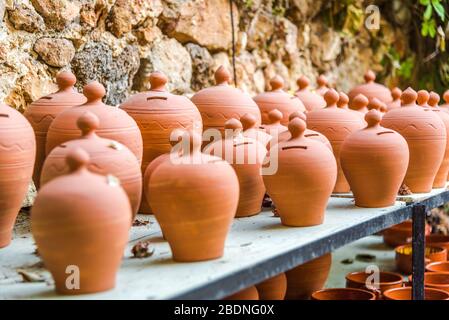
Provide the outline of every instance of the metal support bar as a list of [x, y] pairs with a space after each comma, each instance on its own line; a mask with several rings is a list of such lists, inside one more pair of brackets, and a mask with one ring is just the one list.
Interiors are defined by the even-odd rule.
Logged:
[[412, 251], [412, 276], [413, 280], [412, 285], [412, 300], [424, 300], [424, 282], [425, 260], [425, 228], [426, 212], [426, 208], [423, 204], [418, 204], [413, 207], [412, 217], [413, 221]]

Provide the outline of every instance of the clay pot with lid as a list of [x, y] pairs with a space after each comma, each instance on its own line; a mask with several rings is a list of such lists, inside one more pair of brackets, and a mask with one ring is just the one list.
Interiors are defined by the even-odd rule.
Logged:
[[80, 105], [86, 102], [85, 96], [77, 92], [74, 88], [76, 81], [75, 75], [70, 72], [62, 72], [57, 75], [56, 80], [59, 90], [52, 94], [42, 97], [30, 104], [24, 113], [24, 115], [33, 127], [36, 138], [36, 158], [33, 176], [33, 180], [36, 187], [38, 189], [40, 185], [40, 177], [41, 169], [45, 159], [46, 154], [45, 150], [47, 133], [51, 123], [56, 116], [63, 111], [74, 106]]
[[446, 90], [443, 94], [443, 99], [444, 103], [440, 105], [440, 108], [449, 112], [449, 90]]
[[391, 92], [392, 101], [387, 103], [387, 111], [394, 109], [400, 108], [401, 106], [401, 97], [402, 91], [400, 88], [396, 87], [392, 89]]
[[369, 101], [367, 97], [366, 97], [362, 94], [357, 94], [353, 99], [351, 105], [351, 109], [361, 113], [364, 114], [368, 112], [370, 110], [368, 109]]
[[386, 113], [387, 111], [387, 105], [378, 99], [377, 98], [373, 98], [369, 100], [369, 103], [367, 107], [369, 112], [371, 110], [376, 110], [382, 113]]
[[322, 74], [318, 76], [316, 81], [317, 83], [316, 93], [322, 96], [329, 90], [328, 81], [328, 79]]
[[237, 208], [239, 196], [239, 181], [233, 168], [225, 161], [220, 158], [201, 153], [201, 136], [196, 133], [191, 134], [185, 131], [183, 139], [190, 143], [189, 150], [184, 150], [178, 159], [169, 158], [159, 164], [151, 175], [148, 192], [151, 207], [171, 248], [174, 261], [199, 261], [220, 258], [223, 254], [225, 241]]
[[[58, 293], [69, 294], [80, 294], [97, 292], [111, 289], [115, 286], [116, 274], [119, 268], [128, 239], [128, 232], [131, 226], [131, 219], [132, 211], [128, 197], [123, 189], [113, 180], [105, 176], [93, 173], [88, 170], [89, 154], [78, 147], [67, 154], [66, 162], [70, 169], [68, 174], [56, 178], [41, 187], [36, 198], [31, 215], [31, 229], [40, 255], [46, 267], [51, 272]], [[66, 285], [68, 267], [72, 265], [77, 266], [79, 270], [80, 278], [79, 288], [72, 289]]]
[[[411, 243], [406, 245], [400, 246], [395, 248], [395, 261], [397, 270], [403, 273], [408, 274], [412, 274], [412, 247]], [[425, 263], [427, 264], [431, 262], [442, 261], [447, 261], [447, 251], [445, 248], [426, 245], [425, 250]]]
[[265, 132], [265, 130], [261, 129], [257, 126], [257, 119], [253, 116], [255, 115], [249, 114], [248, 113], [246, 114], [240, 118], [240, 121], [242, 125], [243, 131], [243, 136], [257, 140], [265, 146], [267, 146], [270, 141], [273, 137], [271, 135]]
[[100, 119], [100, 127], [95, 131], [99, 136], [108, 139], [116, 141], [126, 146], [133, 152], [140, 163], [142, 159], [142, 137], [139, 129], [135, 121], [124, 111], [119, 108], [106, 105], [101, 101], [106, 93], [104, 87], [98, 82], [94, 81], [84, 86], [83, 93], [88, 100], [85, 104], [70, 108], [60, 113], [53, 121], [50, 126], [47, 134], [46, 149], [46, 154], [49, 154], [53, 148], [67, 141], [79, 138], [82, 133], [77, 126], [77, 119], [87, 111], [94, 113]]
[[376, 76], [372, 70], [368, 70], [364, 75], [365, 83], [359, 85], [355, 87], [349, 92], [350, 103], [350, 107], [352, 110], [352, 102], [353, 98], [359, 94], [365, 95], [369, 99], [376, 98], [384, 103], [388, 103], [392, 101], [391, 94], [389, 89], [383, 85], [379, 84], [375, 82]]
[[283, 114], [277, 109], [272, 109], [268, 114], [268, 120], [267, 124], [261, 125], [260, 128], [273, 137], [277, 137], [282, 133], [289, 130], [289, 129], [280, 122], [283, 118]]
[[132, 207], [134, 215], [136, 214], [140, 203], [142, 191], [142, 177], [140, 169], [140, 165], [134, 154], [125, 146], [113, 140], [102, 138], [97, 135], [96, 131], [100, 126], [100, 122], [97, 116], [88, 111], [78, 119], [77, 124], [82, 133], [81, 137], [78, 139], [67, 141], [56, 147], [50, 152], [45, 161], [42, 169], [41, 184], [44, 185], [57, 177], [68, 174], [70, 169], [65, 160], [68, 154], [77, 148], [81, 148], [89, 154], [90, 159], [88, 167], [91, 172], [103, 175], [111, 175], [119, 179], [121, 185], [127, 194]]
[[[356, 288], [365, 290], [372, 291], [378, 295], [378, 296], [382, 294], [387, 290], [395, 288], [400, 288], [403, 284], [403, 276], [400, 274], [392, 272], [381, 271], [378, 275], [378, 279], [371, 279], [373, 273], [361, 272], [352, 272], [346, 275], [346, 288]], [[367, 279], [370, 285], [367, 287]], [[378, 280], [380, 282], [375, 282], [372, 280]]]
[[327, 288], [329, 289], [324, 289], [314, 292], [311, 296], [311, 300], [376, 300], [376, 296], [374, 293], [367, 290], [352, 288]]
[[[412, 287], [403, 287], [401, 288], [397, 288], [388, 290], [384, 292], [384, 300], [412, 300]], [[449, 300], [449, 293], [445, 292], [446, 291], [430, 288], [424, 288], [424, 292], [425, 300]]]
[[36, 144], [35, 137], [32, 126], [21, 113], [10, 107], [0, 103], [0, 248], [5, 247], [11, 242], [13, 227], [17, 216], [28, 189], [29, 184], [32, 178], [34, 164], [36, 153]]
[[242, 135], [242, 125], [240, 121], [236, 119], [230, 119], [225, 124], [225, 135], [224, 139], [214, 142], [206, 147], [203, 152], [221, 158], [229, 163], [234, 169], [239, 181], [239, 191], [240, 189], [239, 201], [235, 217], [248, 217], [260, 213], [261, 209], [261, 205], [265, 192], [265, 188], [261, 173], [262, 164], [267, 152], [266, 147], [256, 140]]
[[410, 154], [408, 167], [404, 182], [410, 189], [413, 193], [424, 193], [429, 192], [432, 188], [433, 182], [443, 160], [446, 147], [446, 129], [444, 123], [439, 117], [436, 112], [432, 112], [431, 108], [424, 108], [416, 105], [417, 94], [413, 89], [409, 88], [402, 93], [401, 99], [402, 103], [401, 108], [391, 110], [382, 118], [381, 125], [385, 127], [396, 131], [404, 137], [408, 144]]
[[209, 87], [201, 90], [194, 95], [191, 100], [197, 107], [201, 114], [204, 131], [213, 128], [224, 132], [224, 125], [226, 121], [232, 118], [239, 118], [247, 113], [254, 115], [257, 121], [258, 127], [261, 123], [261, 115], [258, 106], [250, 96], [242, 92], [241, 90], [229, 85], [231, 78], [231, 74], [221, 65], [215, 73], [216, 86]]
[[326, 103], [322, 96], [319, 94], [310, 90], [309, 85], [309, 80], [306, 76], [302, 76], [297, 80], [297, 84], [299, 88], [296, 92], [295, 95], [301, 100], [305, 107], [308, 112], [318, 109], [326, 108]]
[[[337, 105], [339, 108], [347, 110], [362, 118], [363, 120], [364, 118], [364, 113], [350, 109], [349, 108], [349, 97], [343, 92], [338, 92], [339, 98]], [[357, 103], [363, 103], [366, 101], [362, 100], [361, 101]], [[363, 109], [366, 106], [363, 106], [359, 107]]]
[[287, 286], [287, 279], [285, 273], [280, 273], [280, 274], [264, 281], [256, 285], [257, 290], [259, 294], [259, 300], [284, 300], [286, 294]]
[[386, 207], [394, 204], [396, 200], [396, 196], [404, 178], [407, 170], [409, 159], [409, 152], [406, 140], [398, 133], [392, 130], [380, 126], [380, 122], [382, 118], [382, 114], [376, 110], [371, 110], [366, 114], [365, 119], [368, 125], [363, 129], [350, 134], [346, 138], [341, 146], [340, 159], [342, 169], [354, 195], [356, 206], [365, 207]]
[[238, 292], [234, 294], [223, 299], [224, 300], [259, 300], [259, 294], [257, 289], [255, 286], [251, 286]]
[[340, 161], [340, 152], [341, 146], [348, 135], [364, 127], [365, 121], [356, 113], [346, 109], [338, 108], [336, 104], [339, 99], [339, 94], [333, 89], [331, 89], [326, 92], [325, 97], [327, 104], [326, 108], [310, 112], [307, 116], [307, 124], [310, 129], [319, 132], [327, 137], [331, 144], [335, 158], [337, 161], [338, 174], [336, 183], [333, 192], [338, 193], [344, 193], [349, 192], [350, 188], [348, 183], [341, 168]]
[[284, 85], [284, 81], [281, 76], [276, 76], [270, 80], [271, 91], [258, 94], [258, 95], [253, 98], [257, 104], [260, 110], [262, 119], [262, 124], [266, 124], [269, 123], [268, 113], [273, 109], [277, 109], [282, 112], [283, 116], [281, 123], [284, 125], [288, 125], [288, 117], [292, 112], [299, 111], [304, 112], [305, 110], [304, 105], [298, 97], [289, 94], [283, 90]]
[[268, 158], [273, 154], [277, 154], [278, 170], [272, 175], [264, 175], [263, 180], [269, 195], [275, 204], [281, 220], [282, 224], [289, 226], [295, 226], [299, 227], [317, 225], [323, 223], [326, 206], [336, 181], [337, 169], [335, 158], [330, 150], [323, 143], [305, 137], [306, 122], [298, 118], [294, 118], [289, 124], [289, 129], [291, 136], [290, 140], [280, 142], [270, 148]]

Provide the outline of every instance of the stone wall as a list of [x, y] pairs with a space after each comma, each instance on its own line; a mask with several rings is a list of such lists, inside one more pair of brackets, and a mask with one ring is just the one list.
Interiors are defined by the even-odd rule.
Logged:
[[[168, 74], [170, 82], [169, 89], [177, 93], [191, 93], [213, 83], [213, 71], [221, 64], [231, 67], [232, 41], [229, 0], [0, 0], [0, 100], [22, 110], [32, 101], [55, 90], [54, 77], [59, 71], [71, 69], [78, 78], [80, 87], [91, 80], [98, 80], [104, 84], [107, 90], [106, 102], [112, 105], [120, 104], [131, 92], [145, 90], [148, 86], [147, 76], [155, 69]], [[296, 89], [295, 81], [300, 75], [304, 74], [314, 79], [319, 73], [325, 73], [333, 84], [344, 91], [362, 80], [363, 72], [368, 68], [381, 71], [381, 60], [386, 48], [394, 42], [406, 38], [399, 29], [395, 29], [382, 18], [383, 46], [372, 49], [373, 34], [363, 28], [352, 34], [331, 28], [322, 15], [332, 1], [320, 0], [282, 0], [275, 3], [271, 0], [235, 0], [234, 10], [236, 46], [236, 72], [239, 86], [252, 94], [269, 89], [268, 81], [274, 74], [280, 74], [286, 81], [287, 87], [292, 90]], [[366, 5], [363, 1], [352, 1], [361, 9]], [[284, 3], [285, 8], [279, 7], [278, 3]]]

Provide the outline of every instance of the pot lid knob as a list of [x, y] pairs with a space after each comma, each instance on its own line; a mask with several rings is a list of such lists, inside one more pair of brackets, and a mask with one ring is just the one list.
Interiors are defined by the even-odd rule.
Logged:
[[242, 123], [243, 130], [246, 130], [255, 127], [257, 121], [254, 115], [249, 113], [245, 113], [240, 119], [241, 125]]
[[375, 73], [371, 70], [369, 70], [365, 73], [364, 78], [366, 82], [366, 83], [370, 83], [375, 81], [376, 77]]
[[369, 100], [368, 109], [371, 110], [379, 110], [379, 112], [382, 108], [382, 102], [378, 99], [374, 97], [375, 98], [373, 98]]
[[340, 108], [345, 108], [347, 107], [349, 102], [349, 98], [347, 94], [343, 92], [339, 92], [339, 99], [337, 103], [337, 106]]
[[367, 127], [373, 127], [379, 125], [380, 122], [382, 118], [382, 113], [375, 109], [371, 109], [373, 110], [368, 111], [365, 116], [365, 120], [367, 123], [368, 124]]
[[70, 172], [74, 172], [78, 170], [86, 167], [90, 160], [89, 154], [83, 149], [81, 148], [76, 148], [68, 152], [66, 158], [66, 162], [69, 167]]
[[104, 86], [100, 83], [96, 81], [93, 81], [83, 87], [83, 93], [86, 97], [89, 103], [90, 102], [100, 101], [105, 95], [106, 94]]
[[306, 129], [306, 122], [299, 118], [295, 118], [291, 120], [288, 125], [288, 129], [291, 135], [291, 139], [297, 138], [303, 135], [303, 134]]
[[242, 130], [242, 124], [238, 119], [232, 118], [225, 122], [225, 129], [238, 130]]
[[78, 128], [82, 131], [82, 135], [85, 136], [99, 128], [100, 122], [100, 121], [97, 115], [91, 112], [88, 111], [78, 118], [77, 123]]
[[431, 91], [429, 95], [429, 99], [428, 102], [429, 106], [433, 107], [437, 107], [439, 103], [440, 99], [440, 98], [439, 94], [433, 91]]
[[227, 84], [229, 83], [231, 79], [231, 75], [227, 69], [223, 66], [221, 66], [216, 70], [215, 75], [215, 80], [217, 85], [223, 84]]
[[284, 81], [282, 77], [278, 75], [277, 75], [271, 79], [270, 82], [271, 90], [273, 91], [282, 89], [284, 86]]
[[419, 90], [417, 93], [417, 100], [416, 100], [418, 105], [422, 106], [426, 106], [426, 105], [428, 101], [430, 96], [428, 91], [424, 90]]
[[404, 105], [413, 104], [415, 103], [417, 98], [417, 92], [410, 87], [403, 91], [403, 92], [401, 96], [401, 104]]
[[443, 100], [446, 102], [444, 103], [449, 103], [449, 90], [446, 90], [443, 95]]
[[299, 88], [300, 89], [302, 89], [300, 90], [307, 88], [309, 85], [309, 80], [306, 76], [302, 76], [297, 80], [297, 84]]
[[150, 86], [150, 90], [155, 91], [166, 91], [165, 86], [168, 81], [168, 79], [166, 75], [161, 72], [157, 71], [151, 73], [149, 78]]
[[279, 123], [283, 117], [283, 116], [282, 112], [277, 109], [272, 109], [268, 114], [268, 116], [270, 124]]
[[304, 121], [306, 121], [307, 117], [303, 112], [297, 111], [292, 112], [289, 116], [289, 121], [293, 120], [295, 118], [299, 118]]
[[56, 77], [56, 82], [60, 90], [65, 90], [73, 88], [76, 82], [76, 78], [74, 74], [70, 72], [66, 71], [62, 71], [64, 72], [60, 72]]
[[393, 100], [397, 100], [400, 99], [402, 92], [402, 90], [400, 88], [396, 87], [391, 90], [391, 95], [393, 99]]
[[330, 90], [327, 90], [324, 96], [325, 102], [326, 100], [327, 107], [334, 106], [335, 106], [339, 99], [339, 96], [337, 92], [333, 89], [328, 89]]
[[364, 95], [363, 94], [359, 94], [355, 96], [352, 103], [353, 107], [357, 110], [362, 109], [368, 106], [369, 102], [368, 98]]
[[327, 86], [328, 82], [327, 78], [323, 75], [319, 75], [319, 77], [317, 79], [317, 83], [319, 87], [322, 87]]

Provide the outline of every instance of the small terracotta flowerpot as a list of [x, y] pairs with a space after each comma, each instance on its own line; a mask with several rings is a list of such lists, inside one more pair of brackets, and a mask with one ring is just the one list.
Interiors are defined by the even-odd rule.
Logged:
[[438, 262], [433, 262], [426, 265], [426, 270], [430, 272], [449, 273], [449, 261], [440, 261]]
[[372, 292], [366, 290], [351, 288], [332, 288], [328, 289], [325, 289], [314, 292], [311, 297], [312, 300], [376, 300], [376, 295]]
[[[388, 290], [384, 292], [384, 298], [387, 300], [411, 300], [412, 292], [412, 287], [403, 287], [401, 288], [397, 288]], [[429, 288], [425, 288], [425, 300], [449, 300], [449, 293], [442, 290], [435, 289]]]
[[284, 300], [286, 294], [287, 286], [287, 279], [285, 273], [282, 273], [278, 275], [262, 282], [256, 285], [257, 290], [259, 293], [259, 300]]
[[234, 294], [223, 299], [224, 300], [259, 300], [259, 295], [258, 291], [255, 286], [252, 286], [245, 289]]
[[[384, 243], [392, 247], [395, 247], [411, 243], [412, 239], [412, 222], [413, 221], [409, 220], [393, 226], [383, 231], [383, 237]], [[425, 235], [429, 235], [431, 231], [431, 227], [426, 224], [425, 231]]]
[[[406, 274], [412, 274], [412, 245], [404, 245], [396, 248], [395, 251], [396, 254], [395, 258], [396, 262], [396, 266], [398, 270]], [[445, 248], [426, 246], [425, 253], [426, 264], [427, 263], [438, 261], [447, 261], [447, 251]]]
[[[426, 240], [425, 241], [427, 245], [446, 248], [447, 249], [449, 253], [449, 235], [435, 234], [430, 234], [426, 236]], [[448, 259], [449, 261], [449, 256]]]
[[403, 278], [400, 274], [391, 272], [385, 272], [383, 271], [379, 273], [379, 283], [367, 283], [367, 279], [372, 276], [370, 273], [362, 272], [353, 272], [346, 275], [346, 288], [356, 288], [383, 293], [385, 291], [393, 288], [397, 288], [402, 287], [403, 282]]
[[[425, 287], [442, 290], [448, 292], [449, 294], [449, 273], [439, 272], [425, 272], [424, 281], [424, 283]], [[411, 274], [408, 278], [409, 280], [409, 284], [412, 285], [413, 281], [412, 276]]]

